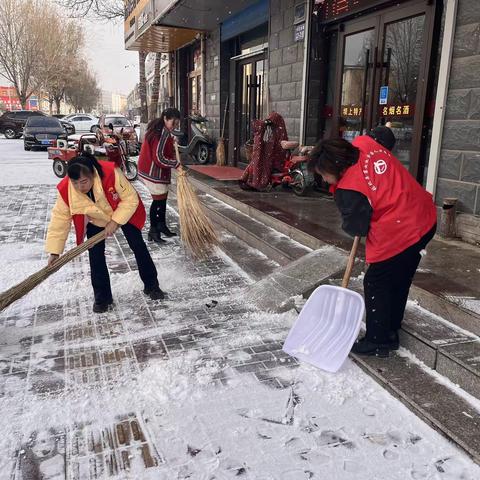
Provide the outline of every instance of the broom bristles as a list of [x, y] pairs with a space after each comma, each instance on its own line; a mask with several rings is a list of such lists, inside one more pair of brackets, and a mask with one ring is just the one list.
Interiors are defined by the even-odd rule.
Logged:
[[217, 166], [225, 166], [226, 164], [226, 160], [225, 149], [224, 140], [221, 136], [218, 141], [216, 152], [216, 162]]
[[216, 233], [209, 219], [204, 212], [203, 208], [194, 190], [187, 177], [186, 171], [179, 166], [177, 178], [177, 200], [180, 224], [181, 240], [193, 256], [197, 258], [205, 258], [210, 254], [213, 247], [219, 244]]
[[45, 267], [27, 278], [23, 281], [0, 294], [0, 311], [2, 311], [14, 302], [28, 293], [71, 260], [101, 241], [105, 238], [105, 233], [102, 231], [81, 244], [70, 250], [60, 257], [51, 265]]

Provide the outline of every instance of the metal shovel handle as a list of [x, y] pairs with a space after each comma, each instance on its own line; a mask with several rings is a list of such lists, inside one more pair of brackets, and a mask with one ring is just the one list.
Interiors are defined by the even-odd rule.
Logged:
[[346, 269], [343, 277], [342, 284], [342, 288], [347, 288], [350, 280], [351, 275], [355, 262], [357, 252], [360, 241], [360, 236], [355, 236], [353, 244], [350, 253]]

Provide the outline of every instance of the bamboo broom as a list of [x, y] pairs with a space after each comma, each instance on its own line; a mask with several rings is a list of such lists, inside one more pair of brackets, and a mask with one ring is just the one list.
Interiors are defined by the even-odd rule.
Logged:
[[223, 122], [222, 130], [220, 138], [218, 140], [216, 152], [216, 166], [224, 166], [226, 165], [225, 142], [224, 137], [226, 125], [227, 112], [228, 106], [228, 96], [225, 106]]
[[[217, 236], [209, 219], [205, 214], [198, 198], [188, 179], [186, 170], [180, 165], [178, 169], [177, 180], [177, 200], [179, 215], [181, 239], [189, 252], [196, 258], [205, 258], [211, 253], [212, 247], [216, 246], [219, 242]], [[180, 162], [180, 156], [177, 142], [175, 142], [175, 148], [177, 161]]]
[[0, 312], [2, 311], [14, 302], [18, 300], [28, 293], [45, 280], [51, 275], [56, 272], [62, 267], [76, 257], [101, 241], [105, 239], [105, 232], [103, 231], [90, 238], [85, 242], [68, 251], [63, 255], [61, 256], [50, 265], [45, 267], [27, 278], [18, 284], [12, 287], [6, 291], [0, 294]]

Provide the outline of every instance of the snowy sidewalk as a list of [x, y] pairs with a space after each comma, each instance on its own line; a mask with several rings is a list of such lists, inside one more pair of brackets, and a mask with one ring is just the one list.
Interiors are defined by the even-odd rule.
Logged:
[[[480, 468], [401, 405], [350, 361], [335, 375], [301, 365], [281, 351], [282, 342], [295, 318], [294, 314], [272, 315], [256, 311], [239, 300], [238, 293], [251, 281], [222, 252], [207, 261], [194, 262], [186, 257], [177, 239], [162, 247], [149, 244], [159, 272], [160, 284], [170, 295], [165, 302], [151, 302], [143, 296], [133, 257], [121, 233], [107, 242], [107, 260], [110, 267], [115, 310], [103, 315], [93, 315], [87, 255], [71, 263], [22, 300], [0, 314], [0, 406], [2, 413], [0, 421], [0, 479], [30, 480], [89, 479], [220, 479], [235, 478], [271, 480], [336, 479], [480, 479]], [[3, 212], [0, 222], [1, 292], [46, 264], [43, 242], [50, 209], [57, 193], [52, 185], [2, 186], [0, 201]]]

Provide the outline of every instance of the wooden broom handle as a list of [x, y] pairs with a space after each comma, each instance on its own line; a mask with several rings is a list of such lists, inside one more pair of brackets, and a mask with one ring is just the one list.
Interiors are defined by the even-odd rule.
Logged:
[[360, 236], [355, 236], [353, 244], [350, 253], [346, 269], [343, 277], [342, 284], [342, 288], [347, 288], [350, 280], [351, 274], [353, 269], [358, 248], [360, 241]]

